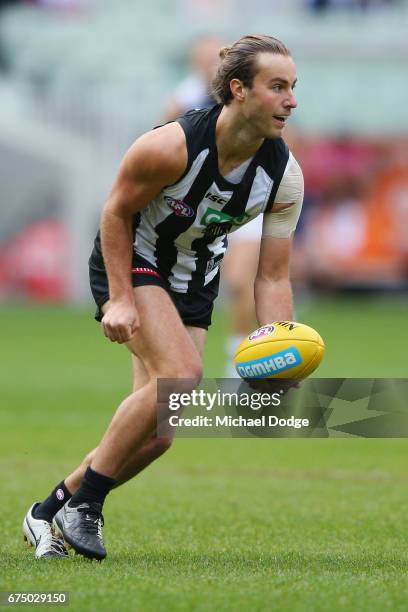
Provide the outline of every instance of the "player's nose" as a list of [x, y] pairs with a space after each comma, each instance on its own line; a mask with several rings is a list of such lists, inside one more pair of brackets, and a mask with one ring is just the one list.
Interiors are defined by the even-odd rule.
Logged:
[[287, 102], [287, 107], [290, 108], [296, 108], [298, 104], [296, 99], [293, 93], [291, 92], [288, 97]]

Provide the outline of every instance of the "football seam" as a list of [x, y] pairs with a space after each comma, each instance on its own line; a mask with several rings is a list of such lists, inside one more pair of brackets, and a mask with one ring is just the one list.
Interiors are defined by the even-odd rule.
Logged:
[[[303, 372], [308, 368], [311, 368], [319, 355], [317, 350], [316, 350], [314, 355], [308, 364], [306, 364], [303, 368], [298, 374], [300, 376], [302, 376]], [[318, 366], [316, 366], [316, 368], [311, 371], [308, 375], [308, 376], [316, 370]]]

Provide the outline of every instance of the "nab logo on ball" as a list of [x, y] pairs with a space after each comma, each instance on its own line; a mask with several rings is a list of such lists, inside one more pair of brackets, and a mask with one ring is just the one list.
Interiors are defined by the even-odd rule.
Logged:
[[302, 359], [298, 350], [294, 346], [287, 348], [289, 349], [262, 358], [240, 363], [236, 363], [236, 368], [240, 376], [244, 378], [264, 378], [274, 374], [280, 373], [297, 366], [302, 363]]
[[273, 333], [275, 329], [275, 325], [267, 325], [260, 328], [259, 328], [249, 335], [248, 338], [251, 341], [257, 339], [264, 336], [268, 336]]

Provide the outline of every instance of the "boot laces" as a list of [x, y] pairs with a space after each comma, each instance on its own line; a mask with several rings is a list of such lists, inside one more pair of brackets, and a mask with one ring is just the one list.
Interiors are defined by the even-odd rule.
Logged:
[[88, 533], [97, 535], [98, 539], [102, 540], [102, 528], [104, 525], [104, 519], [99, 507], [95, 507], [95, 505], [89, 504], [85, 504], [77, 507], [78, 512], [84, 515], [82, 518], [82, 523], [84, 528]]

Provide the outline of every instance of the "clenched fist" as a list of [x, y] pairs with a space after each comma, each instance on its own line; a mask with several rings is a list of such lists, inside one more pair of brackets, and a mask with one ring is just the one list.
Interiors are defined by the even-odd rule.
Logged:
[[111, 301], [105, 314], [102, 319], [102, 325], [105, 336], [113, 342], [117, 342], [121, 344], [129, 341], [139, 326], [139, 317], [137, 309], [133, 301], [126, 300], [120, 301]]

